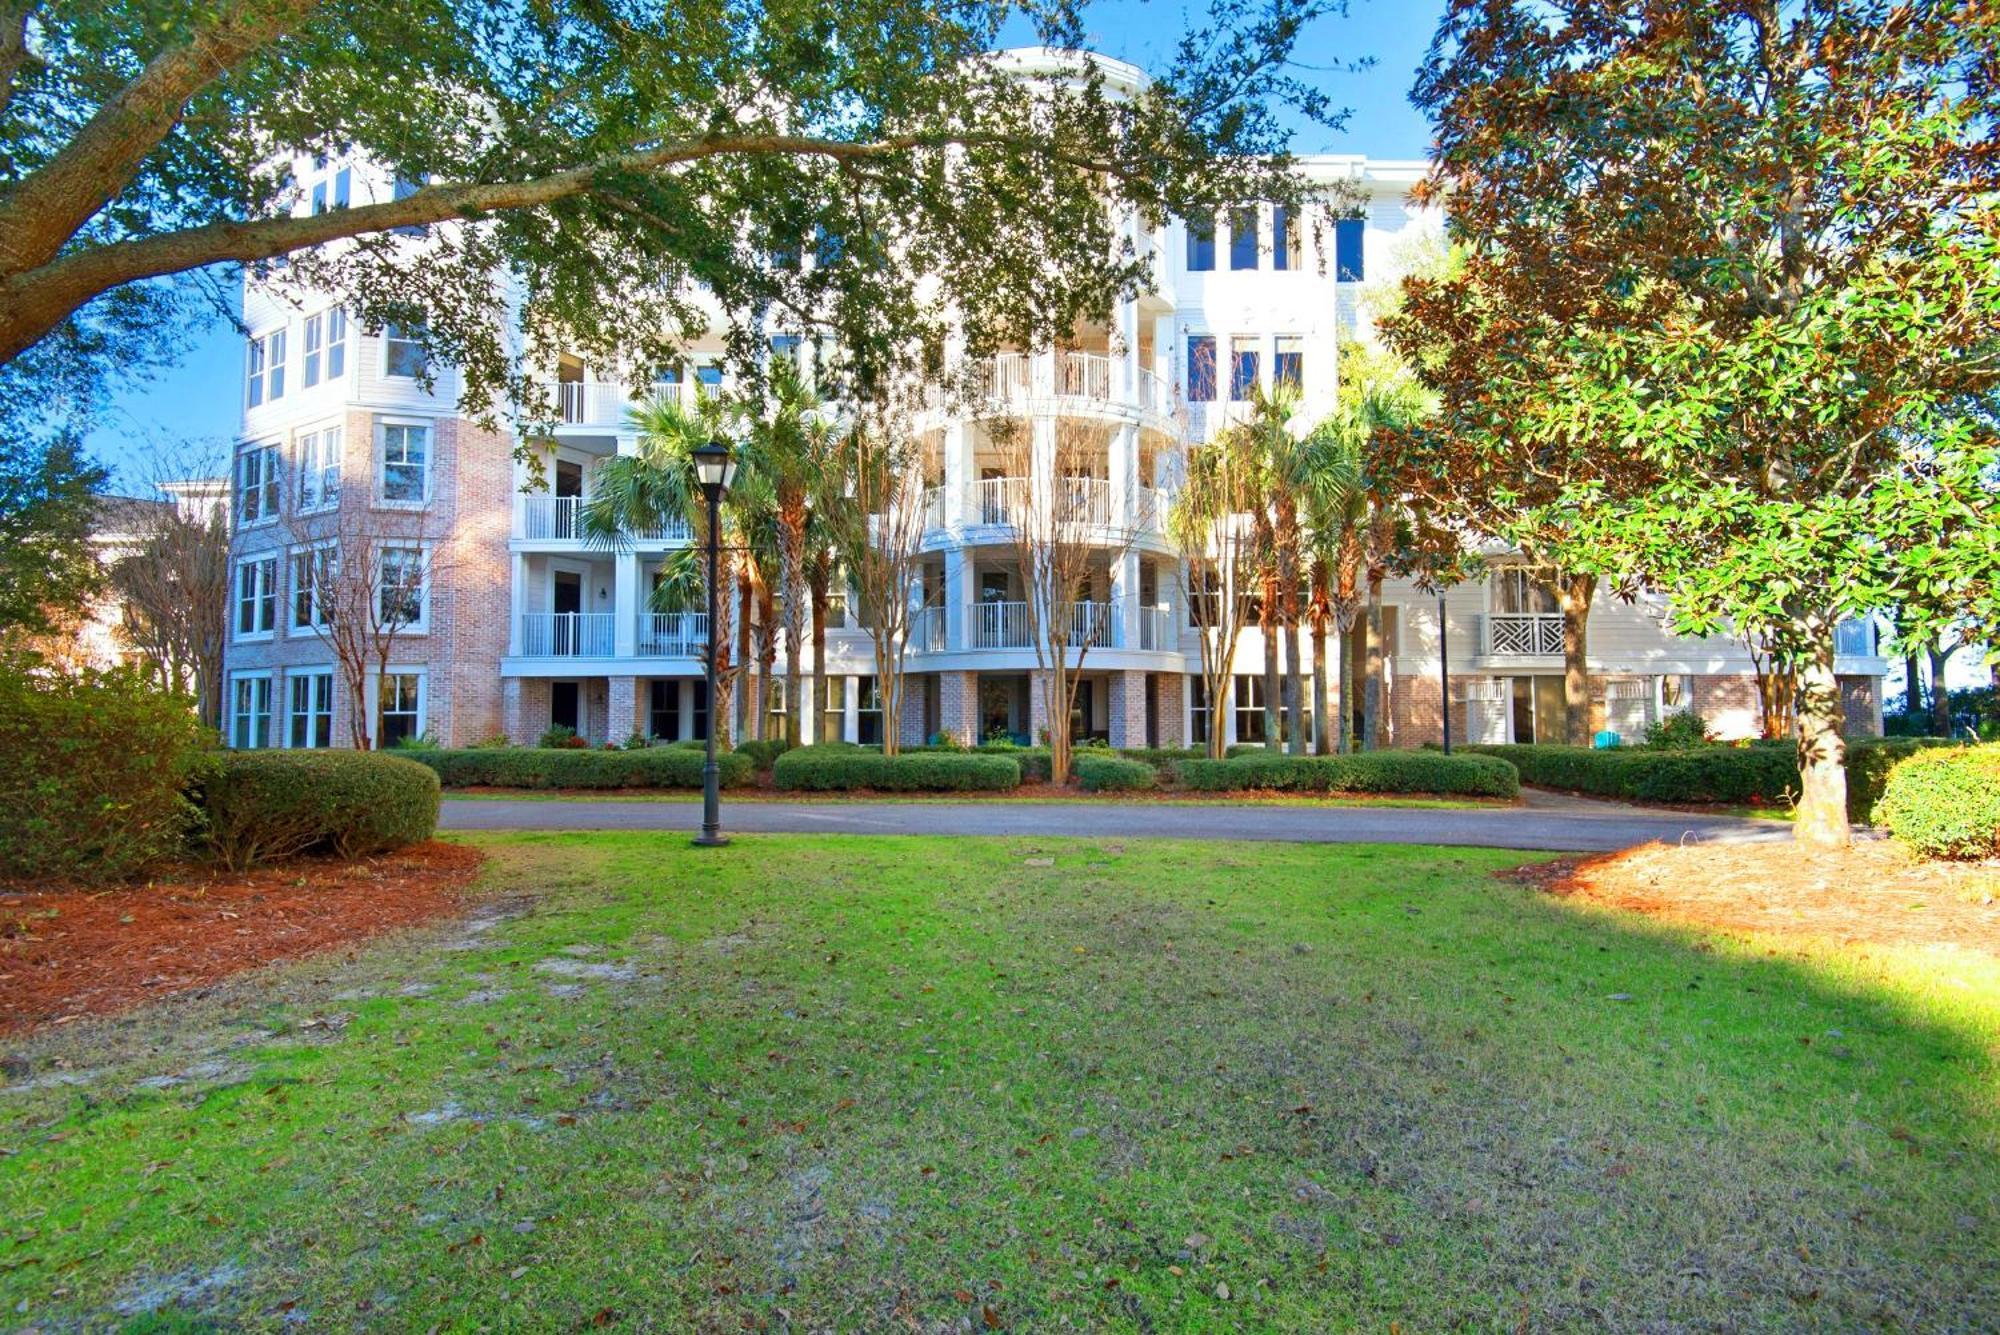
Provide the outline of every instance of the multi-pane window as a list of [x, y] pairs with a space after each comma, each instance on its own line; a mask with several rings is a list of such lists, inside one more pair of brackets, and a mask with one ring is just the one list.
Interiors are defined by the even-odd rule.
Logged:
[[292, 748], [309, 749], [328, 748], [332, 743], [333, 676], [331, 671], [288, 674], [289, 690], [288, 728], [286, 744]]
[[878, 678], [872, 674], [856, 677], [857, 693], [857, 729], [856, 740], [863, 745], [878, 745], [882, 742], [883, 708]]
[[272, 681], [268, 674], [251, 675], [240, 674], [235, 677], [232, 699], [230, 740], [233, 747], [240, 749], [262, 748], [271, 745], [271, 703]]
[[1266, 741], [1264, 705], [1264, 680], [1255, 674], [1239, 674], [1234, 677], [1234, 699], [1236, 739], [1239, 743], [1260, 743]]
[[1283, 204], [1273, 207], [1273, 263], [1275, 269], [1292, 271], [1302, 268], [1302, 249], [1300, 231], [1293, 209]]
[[423, 705], [423, 673], [396, 672], [383, 674], [380, 680], [378, 699], [378, 724], [376, 738], [378, 748], [391, 748], [406, 740], [414, 740], [422, 735], [424, 728]]
[[1190, 694], [1190, 744], [1205, 744], [1210, 738], [1211, 714], [1205, 676], [1191, 675], [1187, 678]]
[[274, 632], [276, 620], [278, 561], [274, 555], [240, 561], [237, 568], [236, 597], [236, 633], [239, 638], [267, 635]]
[[255, 407], [282, 397], [285, 390], [286, 334], [282, 328], [268, 334], [250, 339], [247, 347], [246, 394], [248, 406]]
[[274, 445], [262, 445], [245, 449], [238, 454], [236, 463], [234, 511], [239, 528], [277, 520], [280, 512], [281, 463], [279, 448]]
[[302, 387], [311, 388], [323, 379], [330, 380], [342, 377], [345, 367], [346, 316], [342, 310], [332, 309], [306, 318], [303, 325], [302, 370]]
[[706, 362], [696, 366], [696, 379], [698, 384], [704, 391], [713, 392], [721, 388], [723, 381], [723, 367], [717, 362]]
[[316, 314], [305, 319], [302, 330], [302, 387], [311, 388], [318, 384], [321, 378], [324, 334], [324, 315]]
[[799, 351], [801, 344], [801, 337], [797, 335], [775, 335], [770, 338], [770, 347], [773, 361], [788, 360], [796, 365], [799, 359]]
[[337, 572], [337, 554], [335, 546], [329, 543], [293, 551], [290, 560], [292, 599], [292, 626], [296, 629], [320, 629], [329, 625], [329, 605]]
[[1560, 600], [1554, 588], [1544, 581], [1537, 578], [1530, 568], [1520, 565], [1506, 565], [1494, 570], [1492, 582], [1492, 611], [1501, 614], [1553, 614], [1561, 611]]
[[387, 502], [420, 505], [428, 499], [429, 464], [429, 428], [423, 425], [389, 422], [381, 428], [381, 454], [379, 471], [381, 499]]
[[338, 308], [326, 311], [326, 377], [329, 381], [344, 376], [347, 345], [348, 322], [346, 312]]
[[301, 514], [334, 507], [338, 502], [340, 489], [342, 429], [331, 426], [316, 431], [300, 434], [297, 445], [299, 490], [298, 509]]
[[1188, 340], [1187, 397], [1190, 402], [1212, 402], [1216, 396], [1216, 339], [1211, 335], [1193, 335]]
[[346, 209], [351, 202], [352, 168], [344, 167], [338, 170], [331, 179], [322, 179], [314, 184], [311, 195], [311, 211], [314, 215], [325, 213], [331, 208]]
[[1295, 390], [1303, 388], [1303, 354], [1301, 337], [1294, 335], [1280, 335], [1274, 340], [1273, 384], [1287, 385]]
[[1337, 281], [1363, 282], [1365, 275], [1363, 248], [1365, 221], [1357, 218], [1338, 220], [1335, 224], [1335, 265]]
[[1259, 380], [1259, 357], [1257, 341], [1254, 337], [1239, 336], [1231, 340], [1230, 399], [1234, 401], [1250, 400]]
[[398, 324], [386, 324], [383, 329], [384, 351], [384, 375], [388, 377], [418, 379], [424, 375], [427, 365], [427, 356], [419, 332], [410, 326]]
[[1186, 268], [1190, 271], [1211, 271], [1215, 269], [1216, 231], [1216, 220], [1213, 214], [1205, 213], [1197, 217], [1188, 219], [1186, 225]]
[[1258, 266], [1258, 210], [1253, 206], [1232, 209], [1230, 217], [1230, 266], [1232, 270], [1255, 270]]
[[379, 549], [377, 587], [379, 624], [386, 630], [421, 628], [425, 618], [425, 553], [421, 547], [388, 545]]

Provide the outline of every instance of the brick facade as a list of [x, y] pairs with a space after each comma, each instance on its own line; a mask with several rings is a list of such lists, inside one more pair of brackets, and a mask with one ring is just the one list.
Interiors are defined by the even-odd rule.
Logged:
[[1171, 748], [1185, 745], [1185, 704], [1187, 696], [1187, 677], [1180, 673], [1163, 672], [1152, 674], [1151, 686], [1154, 696], [1159, 746]]
[[1147, 673], [1140, 671], [1122, 671], [1108, 674], [1108, 741], [1115, 748], [1146, 746]]
[[964, 746], [978, 743], [978, 674], [974, 672], [947, 672], [936, 674], [939, 697], [940, 730]]

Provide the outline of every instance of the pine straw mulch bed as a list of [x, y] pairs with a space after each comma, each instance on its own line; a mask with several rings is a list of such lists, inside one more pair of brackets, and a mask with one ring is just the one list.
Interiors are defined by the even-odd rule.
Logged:
[[204, 989], [230, 976], [269, 963], [354, 944], [381, 933], [421, 924], [454, 913], [484, 858], [479, 850], [433, 841], [390, 854], [352, 862], [311, 857], [239, 874], [208, 867], [188, 867], [141, 885], [106, 888], [37, 890], [0, 883], [0, 1035], [122, 1011], [154, 999]]
[[1803, 853], [1792, 844], [1646, 844], [1617, 853], [1553, 859], [1496, 873], [1504, 878], [1536, 886], [1555, 896], [1640, 913], [1699, 928], [1765, 935], [1816, 937], [1836, 942], [1899, 945], [1947, 944], [2000, 957], [2000, 865], [1924, 863], [1890, 840], [1867, 840], [1842, 853]]

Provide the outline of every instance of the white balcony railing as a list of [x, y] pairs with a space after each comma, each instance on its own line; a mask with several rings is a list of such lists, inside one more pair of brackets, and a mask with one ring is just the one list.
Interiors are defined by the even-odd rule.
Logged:
[[1091, 648], [1118, 647], [1117, 621], [1114, 615], [1115, 604], [1108, 602], [1079, 602], [1071, 607], [1071, 620], [1066, 643], [1073, 648]]
[[1482, 623], [1480, 651], [1484, 657], [1560, 657], [1563, 652], [1563, 619], [1560, 613], [1499, 613], [1486, 616]]
[[948, 623], [946, 607], [928, 604], [912, 613], [908, 643], [909, 650], [920, 653], [944, 652], [948, 644]]
[[1110, 484], [1106, 480], [1081, 476], [1062, 478], [1057, 482], [1055, 496], [1059, 521], [1066, 523], [1085, 523], [1098, 526], [1109, 525], [1111, 515]]
[[988, 365], [984, 376], [986, 397], [1009, 402], [1016, 402], [1027, 398], [1032, 384], [1032, 359], [1025, 353], [1003, 353], [995, 356]]
[[1141, 606], [1138, 613], [1140, 649], [1152, 651], [1170, 651], [1178, 648], [1179, 638], [1172, 607], [1166, 603], [1153, 606]]
[[[532, 541], [566, 541], [587, 539], [583, 513], [589, 498], [531, 493], [523, 493], [516, 496], [516, 537]], [[628, 540], [643, 543], [684, 543], [690, 540], [690, 529], [684, 521], [673, 520], [629, 530], [625, 535]]]
[[618, 380], [592, 380], [588, 381], [544, 381], [543, 388], [556, 405], [558, 421], [566, 425], [588, 425], [615, 426], [623, 424], [633, 409], [660, 402], [679, 402], [687, 388], [684, 383], [658, 382], [637, 386]]
[[969, 523], [987, 525], [1009, 524], [1026, 507], [1028, 479], [1016, 477], [981, 479], [972, 485], [968, 518]]
[[610, 657], [614, 652], [614, 616], [610, 613], [526, 613], [520, 617], [518, 641], [521, 655], [528, 657]]
[[1031, 647], [1027, 603], [993, 601], [974, 604], [969, 610], [968, 627], [969, 649], [1023, 649]]
[[942, 529], [945, 525], [945, 488], [940, 485], [925, 488], [922, 501], [924, 513], [924, 521], [926, 529]]
[[636, 646], [641, 656], [695, 657], [705, 655], [708, 638], [708, 619], [706, 613], [690, 612], [643, 613], [638, 616]]
[[1168, 491], [1160, 488], [1141, 486], [1136, 494], [1134, 508], [1134, 527], [1141, 531], [1165, 531], [1172, 497]]
[[1109, 401], [1112, 397], [1114, 363], [1111, 358], [1103, 354], [1065, 351], [1058, 356], [1055, 367], [1056, 380], [1055, 391], [1065, 397], [1079, 397], [1100, 401]]

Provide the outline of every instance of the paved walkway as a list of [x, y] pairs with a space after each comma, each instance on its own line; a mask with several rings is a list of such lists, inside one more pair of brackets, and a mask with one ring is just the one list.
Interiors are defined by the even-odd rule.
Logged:
[[[1371, 842], [1496, 847], [1528, 850], [1609, 851], [1650, 841], [1767, 842], [1791, 839], [1791, 828], [1779, 822], [1674, 812], [1534, 794], [1524, 808], [1442, 809], [1412, 808], [1194, 805], [1157, 802], [795, 802], [723, 800], [724, 831], [747, 833], [838, 833], [883, 835], [1145, 837], [1347, 843]], [[442, 827], [454, 830], [697, 830], [702, 808], [695, 801], [475, 800], [445, 800]]]

